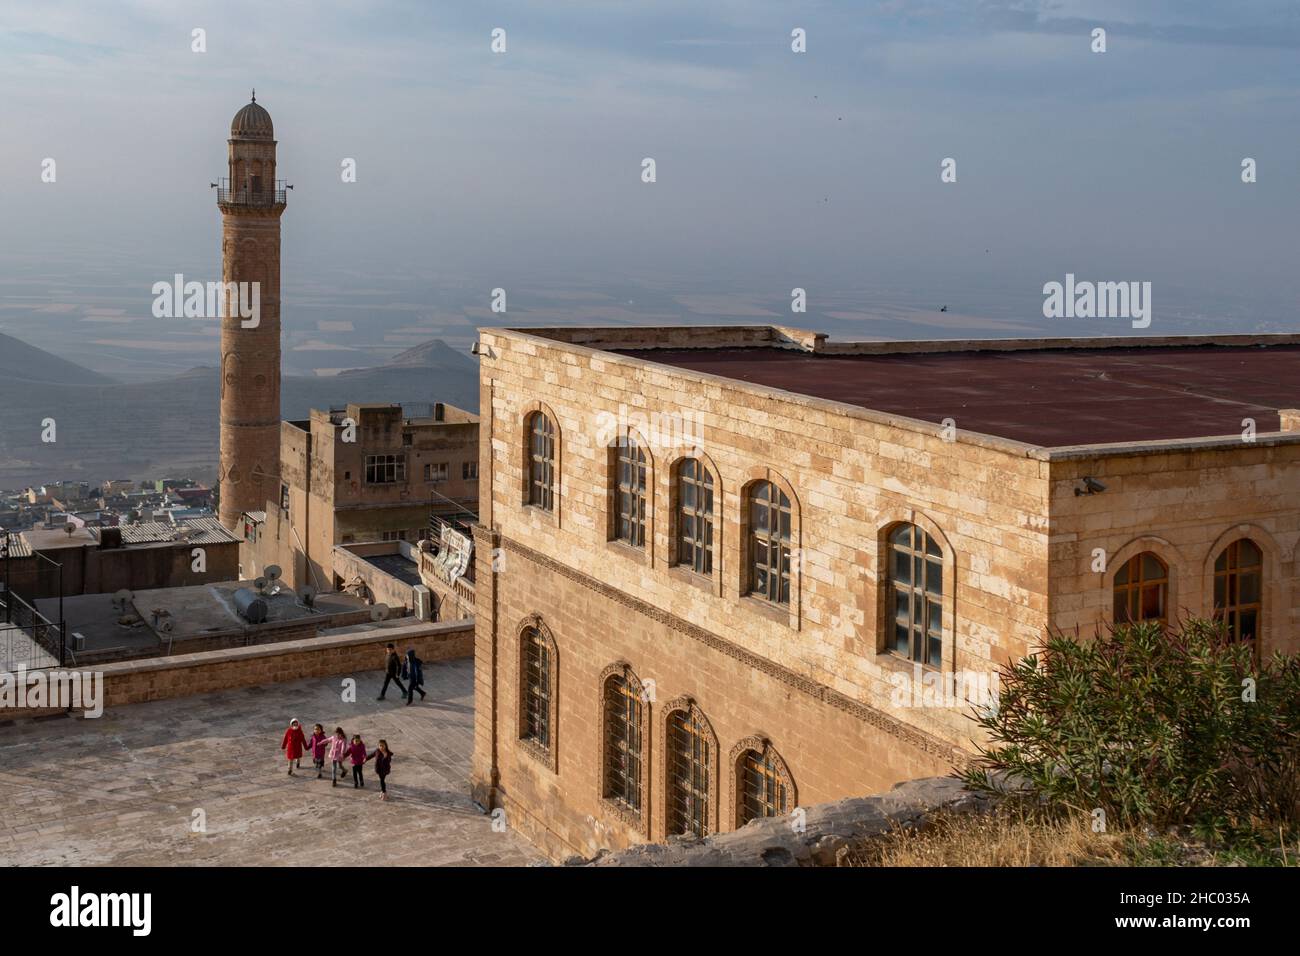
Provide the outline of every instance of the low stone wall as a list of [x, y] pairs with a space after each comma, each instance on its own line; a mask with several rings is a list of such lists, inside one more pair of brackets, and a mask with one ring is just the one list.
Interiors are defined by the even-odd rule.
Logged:
[[950, 812], [981, 812], [993, 806], [989, 797], [969, 791], [955, 777], [935, 777], [902, 782], [884, 794], [846, 799], [802, 809], [802, 817], [791, 815], [756, 820], [741, 829], [696, 841], [676, 838], [665, 844], [643, 844], [587, 860], [576, 857], [566, 861], [566, 865], [607, 866], [836, 866], [845, 851], [899, 826], [922, 827], [926, 817], [941, 809]]
[[[412, 647], [423, 661], [430, 662], [472, 656], [475, 626], [470, 619], [436, 624], [416, 621], [410, 624], [366, 625], [292, 641], [112, 663], [93, 670], [102, 674], [104, 709], [135, 703], [194, 695], [229, 689], [286, 682], [311, 677], [360, 674], [381, 670], [383, 645], [391, 641], [401, 653]], [[28, 708], [24, 709], [0, 709], [0, 722], [17, 718], [51, 716], [66, 712], [61, 708]]]

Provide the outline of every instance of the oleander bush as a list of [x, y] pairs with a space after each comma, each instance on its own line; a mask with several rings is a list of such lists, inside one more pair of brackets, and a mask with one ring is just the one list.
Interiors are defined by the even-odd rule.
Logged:
[[1151, 622], [1118, 628], [1088, 640], [1053, 633], [1036, 653], [1001, 669], [997, 709], [972, 715], [989, 737], [979, 759], [961, 774], [969, 787], [1011, 793], [1039, 809], [1077, 815], [1119, 828], [1191, 826], [1215, 839], [1252, 832], [1287, 840], [1300, 832], [1300, 659], [1278, 655], [1259, 663], [1248, 644], [1231, 640], [1217, 622], [1193, 619], [1163, 627]]

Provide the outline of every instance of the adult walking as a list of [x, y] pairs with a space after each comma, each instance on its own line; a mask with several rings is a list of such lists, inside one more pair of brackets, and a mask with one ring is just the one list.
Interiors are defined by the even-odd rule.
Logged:
[[401, 667], [401, 660], [396, 652], [394, 644], [390, 643], [386, 644], [385, 659], [385, 678], [377, 700], [384, 700], [390, 682], [396, 685], [402, 695], [407, 695], [407, 690], [399, 678]]
[[413, 648], [408, 648], [405, 661], [403, 662], [401, 676], [408, 681], [408, 689], [406, 693], [406, 702], [408, 706], [413, 702], [414, 694], [418, 691], [422, 701], [427, 695], [423, 688], [422, 661], [417, 657]]

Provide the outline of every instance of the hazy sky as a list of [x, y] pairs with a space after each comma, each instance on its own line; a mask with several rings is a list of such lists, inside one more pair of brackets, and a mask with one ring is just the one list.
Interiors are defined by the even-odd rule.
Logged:
[[[280, 174], [296, 185], [284, 220], [285, 270], [299, 281], [346, 274], [381, 287], [390, 273], [487, 288], [536, 281], [595, 287], [645, 280], [733, 293], [785, 296], [798, 284], [816, 295], [887, 285], [914, 290], [977, 288], [994, 300], [1040, 302], [1042, 283], [1064, 277], [1153, 281], [1158, 333], [1161, 302], [1204, 302], [1230, 332], [1257, 321], [1294, 328], [1300, 297], [1300, 3], [1191, 1], [780, 3], [757, 0], [493, 3], [241, 2], [5, 2], [0, 14], [0, 257], [37, 257], [57, 274], [62, 253], [151, 280], [219, 264], [219, 219], [208, 183], [223, 175], [228, 123], [253, 86], [276, 123]], [[1258, 183], [1240, 182], [1242, 157], [1258, 160]], [[1090, 52], [1092, 27], [1108, 30], [1106, 54]], [[58, 183], [40, 182], [42, 158], [56, 158]], [[340, 161], [356, 158], [358, 183], [340, 182]], [[942, 158], [956, 158], [958, 182], [940, 183]], [[508, 53], [490, 52], [490, 32], [506, 29]], [[658, 182], [641, 183], [642, 158], [656, 159]], [[792, 53], [790, 31], [806, 29], [808, 53]], [[207, 30], [207, 53], [190, 52], [193, 28]]]

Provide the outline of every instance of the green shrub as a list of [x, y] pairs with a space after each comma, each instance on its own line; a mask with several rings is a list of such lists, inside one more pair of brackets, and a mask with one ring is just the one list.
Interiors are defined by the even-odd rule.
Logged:
[[1013, 790], [1050, 809], [1089, 814], [1100, 807], [1109, 823], [1124, 826], [1189, 824], [1215, 835], [1238, 830], [1295, 833], [1300, 822], [1300, 659], [1277, 655], [1260, 666], [1248, 645], [1230, 640], [1217, 623], [1191, 619], [1175, 627], [1146, 623], [1120, 628], [1087, 642], [1055, 633], [1037, 653], [1001, 669], [998, 708], [972, 717], [987, 731], [990, 745], [963, 775], [968, 785], [980, 790]]

